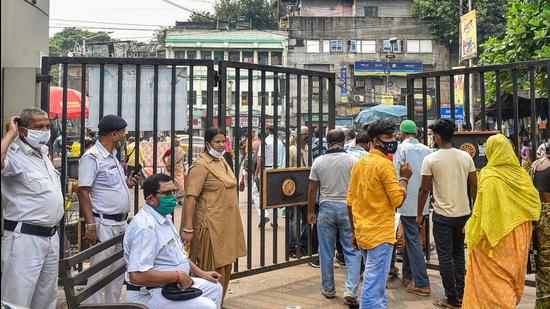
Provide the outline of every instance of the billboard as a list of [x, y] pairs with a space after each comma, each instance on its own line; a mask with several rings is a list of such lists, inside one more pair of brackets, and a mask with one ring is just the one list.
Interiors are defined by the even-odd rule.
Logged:
[[[140, 131], [153, 131], [154, 72], [154, 68], [150, 66], [142, 66], [140, 77]], [[158, 129], [162, 131], [170, 130], [171, 126], [171, 68], [158, 66]], [[128, 124], [128, 131], [135, 131], [136, 95], [136, 66], [124, 66], [122, 72], [122, 116]], [[180, 131], [188, 130], [188, 96], [187, 85], [188, 81], [187, 68], [176, 68], [176, 87], [175, 100], [176, 130]], [[117, 114], [118, 96], [118, 66], [104, 65], [104, 115], [111, 114]], [[90, 111], [89, 126], [95, 131], [99, 120], [100, 66], [93, 64], [90, 68], [89, 83], [89, 97]]]
[[477, 11], [473, 10], [462, 16], [461, 15], [460, 30], [461, 36], [460, 43], [461, 59], [464, 60], [474, 58], [477, 56], [477, 35], [476, 16], [476, 12]]
[[348, 94], [347, 75], [347, 67], [346, 69], [345, 67], [341, 69], [341, 73], [342, 85], [340, 95], [340, 102], [343, 103], [347, 103], [348, 101]]
[[388, 71], [390, 76], [405, 76], [410, 73], [419, 73], [423, 71], [423, 66], [422, 62], [408, 61], [410, 62], [398, 62], [392, 61], [388, 62], [372, 61], [357, 61], [354, 65], [354, 76], [385, 76]]

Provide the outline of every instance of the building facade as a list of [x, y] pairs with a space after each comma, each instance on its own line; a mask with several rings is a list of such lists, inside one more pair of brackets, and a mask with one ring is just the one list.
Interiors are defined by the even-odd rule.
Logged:
[[[440, 70], [450, 67], [449, 49], [436, 43], [431, 34], [428, 25], [410, 16], [412, 1], [396, 0], [352, 1], [302, 0], [294, 15], [288, 17], [289, 48], [288, 65], [292, 67], [334, 72], [337, 76], [336, 99], [338, 116], [352, 116], [357, 114], [362, 106], [378, 104], [405, 104], [406, 74], [427, 71]], [[433, 89], [427, 94], [430, 107], [433, 94]], [[442, 86], [442, 98], [447, 87]], [[419, 92], [415, 97], [422, 98]]]
[[[257, 30], [229, 30], [224, 26], [214, 24], [206, 25], [202, 23], [177, 23], [177, 28], [166, 33], [165, 48], [166, 58], [213, 60], [217, 62], [223, 60], [280, 66], [286, 66], [288, 57], [288, 32], [272, 30], [267, 31]], [[253, 78], [253, 86], [252, 103], [254, 114], [259, 116], [261, 108], [261, 87], [260, 72], [255, 71], [254, 76], [249, 77], [247, 70], [240, 70], [240, 106], [242, 114], [246, 114], [248, 106], [248, 79]], [[205, 67], [196, 67], [194, 74], [194, 87], [195, 109], [206, 113], [206, 87], [207, 83]], [[227, 109], [228, 127], [232, 127], [235, 122], [235, 70], [228, 70]], [[274, 80], [272, 74], [266, 74], [266, 115], [270, 118], [273, 114]], [[214, 108], [217, 113], [218, 99], [218, 90], [217, 86], [214, 90]], [[253, 126], [258, 127], [259, 117], [253, 117]], [[280, 88], [280, 98], [284, 93], [284, 89]], [[241, 117], [241, 127], [243, 127], [242, 122], [248, 120]], [[201, 123], [195, 123], [194, 126], [200, 127]], [[279, 112], [285, 110], [279, 107]], [[285, 85], [282, 81], [279, 85]]]

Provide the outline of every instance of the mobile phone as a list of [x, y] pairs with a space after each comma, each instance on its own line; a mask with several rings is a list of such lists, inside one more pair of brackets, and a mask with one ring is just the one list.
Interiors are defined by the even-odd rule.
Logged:
[[142, 170], [142, 165], [140, 164], [138, 164], [134, 171], [134, 175], [140, 175], [140, 174]]

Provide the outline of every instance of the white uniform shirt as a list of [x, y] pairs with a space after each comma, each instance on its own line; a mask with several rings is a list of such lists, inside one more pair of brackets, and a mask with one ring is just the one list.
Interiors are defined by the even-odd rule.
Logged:
[[[274, 153], [273, 155], [275, 139], [273, 135], [271, 135], [271, 134], [266, 137], [265, 142], [265, 167], [268, 168], [272, 168], [274, 165]], [[278, 148], [277, 152], [278, 160], [279, 162], [280, 160], [284, 154], [284, 146], [282, 142], [277, 138], [277, 144]], [[261, 156], [261, 150], [262, 146], [261, 144], [258, 150], [258, 155]]]
[[56, 225], [62, 218], [64, 209], [63, 204], [63, 198], [60, 180], [60, 174], [54, 167], [48, 156], [48, 148], [44, 145], [40, 150], [42, 158], [32, 148], [17, 137], [9, 147], [4, 163], [4, 167], [1, 171], [1, 187], [4, 218], [10, 220], [23, 222], [36, 225], [50, 227]]
[[116, 157], [116, 150], [111, 153], [108, 152], [98, 140], [79, 160], [79, 166], [78, 179], [80, 187], [91, 187], [91, 201], [93, 211], [100, 214], [111, 214], [128, 213], [130, 210], [130, 194], [122, 166]]
[[188, 261], [188, 256], [184, 250], [183, 244], [176, 229], [173, 225], [170, 214], [165, 217], [161, 215], [149, 205], [145, 205], [133, 218], [129, 225], [125, 234], [123, 243], [124, 249], [124, 258], [127, 265], [126, 281], [129, 282], [129, 272], [144, 272], [149, 270], [162, 271], [175, 271], [177, 270], [188, 273], [190, 272], [190, 265]]

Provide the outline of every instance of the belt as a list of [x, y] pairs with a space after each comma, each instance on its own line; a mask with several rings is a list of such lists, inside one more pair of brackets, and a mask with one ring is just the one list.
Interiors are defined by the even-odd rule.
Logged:
[[94, 217], [101, 217], [101, 216], [105, 219], [107, 219], [119, 222], [124, 221], [128, 218], [128, 214], [127, 213], [111, 214], [103, 214], [101, 215], [94, 212], [93, 213]]
[[[57, 226], [47, 227], [39, 226], [21, 222], [21, 227], [20, 232], [24, 234], [47, 237], [51, 237], [55, 234], [57, 230]], [[4, 224], [5, 230], [11, 231], [15, 230], [19, 222], [6, 219], [4, 219]]]
[[[137, 286], [130, 284], [127, 282], [125, 282], [125, 284], [128, 292], [129, 291], [140, 291], [142, 287], [141, 286]], [[162, 286], [156, 286], [154, 287], [144, 287], [148, 290], [150, 290], [156, 288], [162, 288]]]

